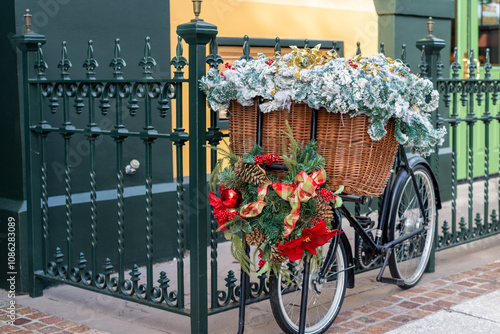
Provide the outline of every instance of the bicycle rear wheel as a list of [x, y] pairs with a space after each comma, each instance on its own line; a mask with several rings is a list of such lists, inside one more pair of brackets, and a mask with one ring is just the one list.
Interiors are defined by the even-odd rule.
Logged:
[[[312, 334], [317, 334], [324, 333], [333, 323], [340, 310], [345, 294], [347, 278], [347, 274], [345, 270], [347, 266], [347, 261], [345, 251], [341, 242], [339, 242], [336, 248], [333, 262], [323, 282], [319, 282], [318, 275], [319, 267], [311, 271], [309, 278], [306, 323], [305, 333]], [[269, 293], [272, 311], [275, 318], [278, 324], [283, 331], [288, 334], [293, 334], [298, 333], [299, 329], [300, 312], [302, 288], [302, 283], [304, 278], [303, 267], [303, 260], [285, 264], [292, 268], [293, 275], [290, 277], [291, 281], [290, 283], [280, 276], [271, 275], [269, 283]]]
[[423, 226], [425, 226], [423, 232], [395, 246], [389, 260], [390, 271], [392, 276], [403, 280], [402, 288], [407, 289], [416, 285], [422, 276], [425, 270], [431, 254], [435, 231], [436, 203], [435, 190], [430, 171], [424, 165], [417, 165], [412, 168], [416, 179], [417, 187], [422, 199], [424, 209], [428, 220], [428, 225], [424, 225], [424, 218], [420, 209], [416, 191], [409, 173], [403, 173], [398, 177], [403, 178], [395, 181], [396, 187], [394, 191], [395, 197], [392, 203], [395, 204], [395, 210], [392, 211], [388, 233], [388, 241], [393, 240], [405, 235]]

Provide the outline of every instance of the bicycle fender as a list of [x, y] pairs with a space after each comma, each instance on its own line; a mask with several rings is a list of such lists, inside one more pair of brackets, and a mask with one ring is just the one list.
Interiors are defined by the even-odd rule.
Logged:
[[[348, 264], [347, 266], [349, 267], [354, 265], [354, 262], [351, 247], [348, 239], [345, 233], [341, 233], [340, 235], [339, 233], [340, 239], [344, 247], [346, 254]], [[347, 275], [347, 283], [346, 287], [350, 289], [354, 288], [355, 284], [355, 275], [354, 271], [355, 267], [346, 271]]]
[[439, 186], [436, 178], [432, 170], [430, 165], [427, 160], [426, 160], [420, 156], [416, 155], [412, 156], [408, 159], [409, 168], [413, 168], [419, 164], [424, 165], [428, 170], [431, 176], [432, 181], [434, 186], [436, 199], [436, 209], [438, 210], [442, 208], [442, 204], [441, 203]]

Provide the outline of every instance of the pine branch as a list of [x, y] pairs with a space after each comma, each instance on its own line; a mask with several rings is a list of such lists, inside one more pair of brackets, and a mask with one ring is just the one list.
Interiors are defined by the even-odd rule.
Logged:
[[231, 240], [231, 253], [234, 258], [240, 263], [241, 269], [245, 272], [250, 275], [250, 259], [248, 255], [247, 256], [245, 248], [245, 244], [243, 241], [237, 234], [233, 234]]

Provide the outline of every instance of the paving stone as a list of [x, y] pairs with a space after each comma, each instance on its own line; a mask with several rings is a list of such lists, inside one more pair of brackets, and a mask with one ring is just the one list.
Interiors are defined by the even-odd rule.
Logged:
[[55, 324], [58, 328], [65, 329], [72, 327], [78, 326], [78, 324], [74, 322], [70, 321], [62, 321]]
[[440, 293], [434, 292], [430, 292], [428, 293], [427, 293], [423, 296], [433, 299], [439, 299], [447, 296], [447, 295]]
[[37, 313], [30, 314], [26, 316], [27, 318], [34, 319], [39, 319], [44, 318], [49, 316], [50, 315], [41, 312], [37, 312]]
[[388, 320], [378, 324], [378, 326], [388, 329], [388, 330], [396, 328], [402, 325], [400, 324], [402, 323], [391, 320]]
[[406, 291], [405, 291], [397, 294], [398, 297], [404, 298], [408, 298], [418, 296], [418, 294], [410, 290]]
[[434, 301], [434, 305], [441, 306], [444, 308], [448, 308], [453, 306], [457, 304], [457, 303], [447, 301], [443, 300], [439, 300], [435, 302]]
[[431, 312], [418, 309], [414, 310], [413, 310], [407, 313], [408, 315], [413, 316], [419, 318], [423, 318], [433, 313]]
[[15, 325], [18, 326], [28, 323], [32, 321], [31, 319], [23, 318], [17, 318], [14, 322]]
[[374, 334], [381, 334], [387, 332], [387, 329], [383, 327], [376, 325], [378, 326], [371, 326], [364, 329], [363, 328], [363, 333]]
[[474, 298], [480, 296], [480, 294], [478, 293], [464, 291], [464, 292], [459, 293], [460, 296], [463, 296], [469, 298]]
[[361, 314], [354, 312], [350, 310], [342, 312], [341, 311], [340, 316], [341, 316], [347, 319], [350, 319], [361, 316]]
[[425, 287], [420, 287], [416, 286], [418, 287], [411, 288], [409, 291], [419, 294], [419, 293], [423, 293], [427, 292], [427, 289], [423, 288]]
[[64, 320], [60, 319], [62, 318], [56, 317], [47, 317], [40, 320], [40, 321], [46, 324], [55, 324]]
[[421, 296], [417, 297], [415, 297], [410, 299], [410, 301], [421, 304], [429, 303], [430, 302], [434, 300], [432, 299], [427, 297]]
[[409, 309], [413, 309], [419, 307], [421, 304], [409, 301], [404, 301], [396, 305]]
[[471, 287], [476, 285], [478, 284], [468, 281], [459, 281], [461, 282], [457, 282], [456, 285], [460, 285], [468, 287]]
[[420, 310], [421, 309], [425, 311], [435, 312], [439, 311], [443, 309], [443, 307], [437, 305], [433, 305], [432, 304], [428, 305], [424, 305], [420, 306]]
[[55, 333], [60, 331], [60, 329], [54, 326], [48, 326], [37, 330], [40, 332], [46, 334]]
[[372, 313], [373, 312], [377, 311], [377, 309], [372, 307], [366, 306], [363, 306], [353, 309], [353, 311], [358, 312], [364, 314]]
[[447, 296], [452, 294], [456, 292], [450, 289], [444, 288], [440, 289], [439, 289], [434, 292], [439, 293]]
[[473, 289], [468, 289], [469, 292], [475, 292], [473, 293], [483, 294], [488, 292], [488, 290], [479, 288], [471, 288]]
[[357, 321], [366, 325], [370, 325], [375, 323], [379, 321], [379, 319], [374, 318], [370, 316], [362, 316], [362, 317], [355, 319]]
[[383, 301], [394, 303], [396, 303], [402, 300], [402, 298], [395, 296], [391, 296], [384, 298]]
[[367, 326], [363, 323], [359, 322], [355, 320], [351, 320], [353, 321], [349, 321], [341, 325], [347, 328], [350, 328], [355, 330], [359, 330], [364, 328]]
[[446, 298], [444, 299], [447, 301], [456, 303], [460, 303], [464, 301], [469, 299], [469, 298], [464, 296], [458, 295], [453, 295]]
[[380, 311], [370, 314], [370, 318], [371, 317], [378, 319], [385, 319], [390, 317], [394, 315], [393, 314], [381, 311]]
[[490, 283], [485, 283], [487, 284], [483, 284], [479, 286], [480, 288], [485, 289], [490, 291], [495, 290], [499, 287], [498, 286]]
[[404, 313], [408, 311], [408, 309], [402, 307], [397, 305], [396, 305], [383, 309], [384, 312], [389, 313], [393, 315], [396, 315]]
[[18, 330], [12, 333], [15, 334], [31, 334], [32, 332], [27, 330], [21, 329], [19, 330]]
[[486, 283], [490, 281], [490, 280], [482, 278], [472, 277], [474, 278], [471, 278], [467, 281], [478, 283]]
[[46, 327], [46, 325], [42, 323], [38, 322], [32, 322], [28, 323], [21, 326], [29, 330], [39, 330], [41, 328]]
[[386, 301], [381, 300], [379, 301], [374, 302], [367, 304], [366, 305], [366, 306], [371, 307], [378, 309], [380, 309], [388, 307], [394, 304]]
[[407, 315], [398, 315], [389, 319], [398, 322], [404, 323], [404, 324], [416, 319], [419, 319], [413, 316]]
[[326, 333], [350, 333], [352, 330], [349, 328], [348, 328], [341, 326], [332, 326], [330, 329], [325, 332]]
[[0, 333], [10, 333], [14, 332], [14, 331], [19, 329], [18, 327], [10, 325], [4, 325], [2, 324], [4, 323], [0, 324]]
[[37, 311], [37, 310], [29, 308], [23, 308], [19, 310], [16, 310], [16, 314], [19, 315], [24, 315], [22, 316], [34, 313], [39, 311]]
[[80, 326], [76, 327], [72, 327], [67, 330], [73, 333], [85, 333], [91, 331], [91, 329], [89, 327], [85, 326]]

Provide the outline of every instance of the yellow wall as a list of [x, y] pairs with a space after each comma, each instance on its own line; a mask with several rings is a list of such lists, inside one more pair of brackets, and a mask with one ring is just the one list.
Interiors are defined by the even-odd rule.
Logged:
[[[272, 38], [279, 37], [283, 39], [337, 40], [344, 42], [344, 56], [349, 57], [355, 54], [357, 41], [361, 42], [362, 55], [372, 55], [378, 52], [378, 19], [373, 0], [203, 0], [200, 18], [218, 27], [218, 37], [242, 37], [247, 34], [250, 38]], [[170, 0], [171, 24], [171, 44], [172, 56], [175, 56], [176, 45], [177, 41], [176, 28], [179, 24], [185, 23], [194, 18], [192, 0]], [[186, 86], [184, 104], [184, 126], [189, 133], [187, 111], [188, 103]], [[184, 43], [184, 57], [188, 57], [188, 46]], [[184, 175], [188, 175], [188, 163], [184, 167]], [[184, 155], [187, 157], [188, 145]]]
[[[228, 0], [203, 0], [200, 17], [206, 21], [217, 26], [219, 32], [218, 36], [227, 37], [242, 37], [247, 34], [251, 37], [267, 38], [310, 39], [337, 40], [344, 41], [346, 56], [354, 55], [357, 41], [361, 42], [363, 54], [372, 55], [378, 51], [378, 17], [372, 0]], [[194, 17], [191, 0], [171, 0], [171, 30], [174, 38], [177, 25], [187, 22]]]

